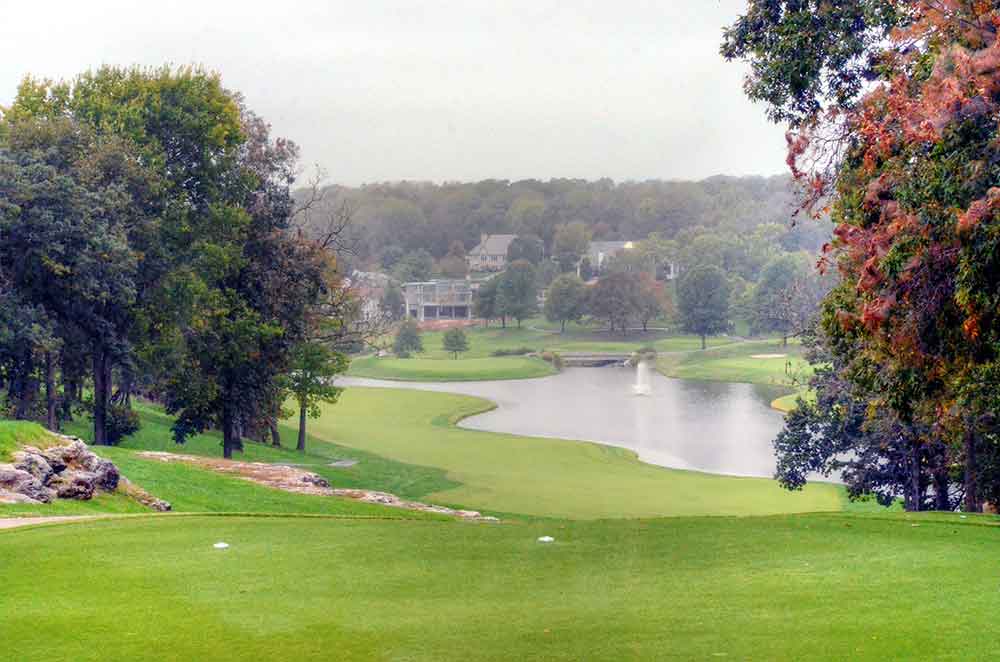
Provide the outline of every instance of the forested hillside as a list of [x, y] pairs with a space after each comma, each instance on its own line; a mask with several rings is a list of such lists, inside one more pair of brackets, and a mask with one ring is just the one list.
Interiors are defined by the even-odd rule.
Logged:
[[324, 190], [324, 198], [317, 210], [326, 212], [346, 204], [353, 210], [352, 230], [357, 240], [355, 260], [362, 264], [380, 261], [386, 269], [406, 254], [424, 250], [438, 260], [455, 251], [454, 241], [461, 241], [464, 251], [474, 247], [483, 233], [508, 233], [539, 236], [550, 249], [558, 226], [580, 221], [587, 226], [594, 240], [642, 239], [655, 232], [665, 239], [689, 240], [706, 231], [719, 235], [744, 235], [762, 224], [779, 224], [789, 229], [776, 238], [785, 250], [817, 250], [831, 231], [826, 223], [794, 218], [796, 194], [790, 176], [736, 178], [719, 176], [696, 182], [672, 181], [616, 182], [606, 179], [591, 181], [568, 179], [507, 181], [489, 180], [472, 183], [446, 183], [406, 182], [373, 184], [355, 188], [332, 185]]

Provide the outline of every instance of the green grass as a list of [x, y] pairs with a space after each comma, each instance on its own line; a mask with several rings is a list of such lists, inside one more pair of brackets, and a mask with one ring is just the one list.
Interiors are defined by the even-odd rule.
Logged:
[[555, 370], [550, 364], [538, 358], [530, 357], [520, 357], [449, 359], [412, 358], [408, 359], [366, 357], [353, 360], [349, 373], [351, 376], [408, 381], [469, 381], [519, 379], [540, 377], [554, 374]]
[[44, 427], [36, 423], [27, 421], [16, 421], [0, 420], [0, 462], [8, 462], [12, 453], [25, 445], [37, 445], [44, 446], [48, 444], [51, 437]]
[[[771, 339], [730, 344], [705, 351], [673, 356], [661, 356], [658, 360], [658, 368], [665, 376], [683, 379], [753, 383], [787, 387], [808, 377], [811, 368], [803, 358], [801, 344], [790, 341], [788, 346], [783, 346], [781, 340]], [[755, 358], [754, 355], [763, 355], [782, 354], [787, 356], [771, 358]]]
[[789, 493], [769, 479], [740, 478], [661, 468], [640, 462], [634, 452], [604, 445], [465, 430], [453, 425], [459, 418], [492, 408], [490, 402], [466, 396], [408, 390], [349, 388], [337, 405], [324, 408], [324, 416], [311, 424], [315, 435], [343, 446], [360, 449], [397, 462], [441, 468], [455, 485], [425, 496], [430, 501], [480, 509], [545, 517], [598, 518], [718, 514], [744, 515], [839, 510], [843, 507], [843, 489], [835, 485], [812, 483], [803, 492]]
[[[214, 434], [195, 435], [183, 447], [174, 444], [170, 428], [172, 419], [153, 406], [136, 404], [142, 423], [140, 431], [117, 447], [93, 447], [96, 453], [113, 461], [125, 476], [154, 495], [170, 502], [175, 512], [229, 512], [302, 513], [357, 516], [427, 518], [424, 514], [368, 504], [345, 499], [289, 493], [254, 484], [240, 479], [181, 464], [170, 464], [136, 457], [135, 450], [153, 450], [219, 457], [221, 453], [220, 438]], [[307, 454], [248, 442], [239, 460], [295, 464], [324, 476], [336, 487], [373, 487], [416, 499], [435, 491], [455, 486], [442, 469], [413, 466], [309, 438]], [[60, 500], [50, 504], [26, 504], [0, 505], [0, 516], [150, 512], [146, 507], [121, 494], [103, 494], [90, 501]], [[39, 425], [0, 421], [0, 433], [15, 427], [25, 427], [34, 434], [20, 439], [43, 440], [47, 433]], [[67, 432], [87, 439], [90, 435], [89, 423], [81, 419], [67, 426]], [[355, 459], [359, 464], [348, 469], [327, 466], [336, 459]], [[282, 425], [285, 440], [294, 440], [293, 429]]]
[[[929, 517], [862, 517], [812, 515], [762, 518], [723, 518], [481, 525], [457, 522], [355, 521], [292, 518], [158, 517], [98, 521], [0, 532], [0, 558], [4, 559], [4, 590], [0, 592], [0, 638], [10, 659], [86, 662], [107, 659], [110, 641], [116, 658], [131, 660], [512, 660], [731, 659], [780, 660], [993, 659], [995, 652], [992, 637], [1000, 596], [989, 570], [995, 566], [997, 527], [974, 525], [987, 518]], [[548, 533], [556, 543], [540, 545], [535, 538]], [[232, 545], [224, 552], [211, 548], [220, 539]]]

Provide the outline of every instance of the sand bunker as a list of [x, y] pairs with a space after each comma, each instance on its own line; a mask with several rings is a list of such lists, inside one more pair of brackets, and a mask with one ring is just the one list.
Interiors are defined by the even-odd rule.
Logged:
[[755, 354], [750, 356], [750, 358], [757, 359], [762, 359], [783, 358], [787, 357], [787, 354], [781, 353], [775, 354]]

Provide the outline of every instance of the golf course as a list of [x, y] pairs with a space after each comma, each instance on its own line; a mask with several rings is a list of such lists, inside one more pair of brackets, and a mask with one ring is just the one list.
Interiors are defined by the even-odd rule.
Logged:
[[[460, 429], [457, 422], [493, 407], [491, 402], [463, 395], [402, 389], [350, 388], [311, 423], [306, 453], [249, 442], [238, 460], [304, 467], [338, 487], [380, 490], [420, 502], [479, 510], [499, 520], [481, 523], [340, 498], [291, 493], [188, 464], [163, 462], [140, 454], [149, 450], [215, 458], [220, 444], [215, 433], [194, 436], [181, 448], [171, 440], [172, 419], [153, 403], [137, 405], [143, 428], [116, 447], [99, 449], [131, 480], [174, 506], [171, 514], [155, 515], [122, 494], [43, 505], [0, 505], [0, 517], [99, 514], [102, 518], [40, 523], [0, 532], [0, 555], [24, 570], [7, 579], [0, 606], [6, 615], [0, 633], [29, 659], [96, 660], [99, 638], [114, 636], [119, 653], [133, 659], [229, 659], [251, 654], [317, 660], [336, 649], [338, 659], [600, 659], [623, 658], [882, 659], [903, 644], [912, 652], [945, 639], [954, 642], [946, 659], [973, 659], [985, 650], [973, 632], [988, 625], [969, 618], [937, 630], [926, 626], [960, 601], [975, 597], [984, 616], [1000, 601], [994, 592], [938, 595], [926, 576], [967, 586], [989, 561], [996, 520], [989, 516], [906, 514], [848, 500], [840, 485], [814, 482], [801, 492], [787, 492], [767, 478], [738, 478], [642, 464], [631, 451], [599, 444]], [[786, 373], [786, 362], [748, 357], [776, 353], [775, 341], [733, 342], [714, 348], [661, 355], [660, 371], [774, 384]], [[0, 422], [0, 451], [45, 439], [46, 432], [35, 424]], [[875, 619], [851, 606], [881, 594], [885, 609], [907, 605], [908, 619]], [[58, 634], [96, 612], [105, 624], [68, 640]], [[483, 359], [441, 357], [422, 360], [461, 366], [474, 375]], [[81, 418], [66, 431], [86, 437], [88, 425]], [[287, 438], [293, 433], [291, 420], [280, 428]], [[519, 356], [493, 359], [518, 365]], [[40, 576], [52, 590], [39, 591]]]

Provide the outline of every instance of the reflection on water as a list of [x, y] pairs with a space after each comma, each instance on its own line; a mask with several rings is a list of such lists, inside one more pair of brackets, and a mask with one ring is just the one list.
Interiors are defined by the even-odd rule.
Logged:
[[414, 388], [479, 396], [497, 402], [498, 409], [462, 421], [462, 428], [597, 442], [634, 449], [644, 461], [665, 466], [728, 474], [772, 477], [775, 465], [771, 442], [782, 426], [782, 415], [769, 407], [770, 398], [767, 390], [744, 384], [674, 380], [655, 373], [650, 376], [651, 394], [643, 396], [634, 395], [635, 371], [628, 368], [570, 368], [557, 375], [541, 379], [461, 383], [405, 383], [351, 378], [342, 380], [345, 385]]

